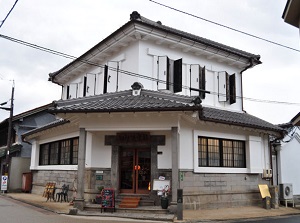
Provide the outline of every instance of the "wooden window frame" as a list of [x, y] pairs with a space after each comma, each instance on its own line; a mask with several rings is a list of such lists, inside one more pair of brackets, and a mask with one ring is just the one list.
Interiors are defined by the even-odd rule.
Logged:
[[[80, 138], [76, 137], [75, 138], [71, 138], [57, 141], [49, 142], [50, 143], [41, 144], [40, 147], [39, 165], [77, 165], [78, 163], [78, 153], [79, 139]], [[66, 154], [61, 154], [65, 152], [64, 151], [63, 143], [69, 141], [69, 147], [70, 153], [67, 158], [68, 160], [61, 161], [65, 157], [62, 157]]]
[[[245, 141], [228, 139], [216, 138], [198, 136], [198, 167], [218, 167], [225, 168], [246, 168], [246, 148]], [[225, 150], [224, 142], [231, 142], [232, 146], [232, 150], [231, 153], [225, 153], [227, 154], [231, 154], [231, 159], [227, 158], [229, 159], [224, 158]], [[211, 149], [212, 151], [213, 146], [218, 149], [218, 153], [214, 152], [210, 152], [209, 149]], [[229, 165], [228, 166], [229, 160], [231, 160], [233, 164]], [[202, 139], [206, 141], [206, 143], [200, 143]], [[214, 144], [213, 143], [209, 143], [210, 140], [218, 143]], [[214, 155], [218, 157], [219, 159], [213, 157]], [[230, 146], [225, 148], [230, 149]], [[219, 147], [214, 146], [217, 144], [218, 146]], [[235, 151], [239, 149], [239, 152]], [[204, 154], [203, 156], [199, 154]], [[215, 161], [220, 161], [216, 164], [217, 162]]]

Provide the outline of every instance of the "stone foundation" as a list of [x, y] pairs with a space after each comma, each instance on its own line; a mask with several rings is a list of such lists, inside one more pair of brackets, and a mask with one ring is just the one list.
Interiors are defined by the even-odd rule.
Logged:
[[261, 206], [262, 202], [258, 188], [258, 184], [265, 184], [269, 185], [269, 181], [263, 180], [259, 174], [201, 174], [190, 172], [183, 172], [183, 178], [180, 182], [180, 187], [183, 188], [183, 205], [184, 209], [207, 209], [228, 207], [247, 206], [254, 205]]

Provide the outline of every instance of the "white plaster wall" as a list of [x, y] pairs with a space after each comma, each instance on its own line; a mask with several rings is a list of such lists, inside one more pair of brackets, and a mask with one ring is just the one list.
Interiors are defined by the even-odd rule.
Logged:
[[293, 185], [293, 191], [294, 195], [300, 195], [300, 179], [299, 175], [300, 169], [299, 161], [300, 153], [300, 140], [299, 131], [295, 134], [293, 139], [288, 143], [283, 144], [281, 148], [278, 152], [278, 156], [279, 178], [279, 183], [292, 183]]
[[[255, 173], [255, 174], [263, 172], [263, 169], [267, 169], [271, 168], [270, 154], [269, 149], [268, 143], [268, 139], [267, 135], [263, 135], [253, 132], [248, 131], [241, 128], [224, 126], [225, 125], [207, 124], [202, 123], [192, 124], [187, 122], [183, 120], [180, 124], [180, 143], [179, 168], [186, 170], [193, 170], [200, 173]], [[208, 137], [228, 139], [241, 140], [246, 142], [246, 168], [225, 168], [203, 167], [198, 167], [198, 136], [203, 136]]]
[[92, 134], [93, 140], [92, 138], [91, 152], [87, 154], [87, 158], [88, 156], [90, 161], [91, 162], [87, 163], [87, 167], [104, 168], [111, 168], [111, 146], [105, 146], [104, 143], [104, 139], [105, 135], [113, 135], [117, 133], [113, 132], [93, 132]]
[[[242, 110], [241, 89], [241, 78], [240, 69], [232, 65], [220, 62], [215, 59], [209, 59], [202, 55], [198, 55], [188, 52], [184, 52], [180, 49], [172, 48], [162, 45], [158, 45], [148, 41], [141, 41], [137, 42], [134, 42], [112, 55], [100, 64], [105, 65], [112, 61], [119, 61], [120, 69], [121, 70], [128, 71], [138, 75], [141, 75], [156, 79], [157, 77], [157, 60], [158, 56], [167, 56], [171, 59], [176, 60], [182, 58], [183, 62], [182, 72], [183, 76], [182, 82], [184, 86], [189, 87], [190, 83], [190, 75], [189, 70], [191, 64], [198, 64], [206, 67], [206, 89], [212, 93], [210, 94], [206, 94], [206, 98], [201, 102], [205, 105], [213, 106], [223, 108], [227, 108], [233, 110]], [[225, 71], [230, 75], [234, 73], [236, 74], [236, 88], [237, 102], [231, 105], [227, 102], [218, 102], [218, 72]], [[119, 91], [131, 89], [132, 84], [137, 81], [143, 84], [145, 89], [158, 90], [156, 81], [146, 79], [140, 76], [140, 77], [125, 74], [121, 71], [119, 73], [118, 89]], [[83, 76], [87, 73], [98, 74], [97, 78], [96, 94], [102, 94], [103, 90], [103, 68], [92, 66], [91, 69], [87, 70], [79, 77], [69, 80], [67, 84], [74, 83], [79, 83], [78, 97], [83, 97]], [[190, 92], [187, 88], [183, 88], [183, 91], [177, 94], [190, 95]], [[63, 98], [66, 98], [66, 88], [63, 89]]]
[[74, 132], [73, 131], [68, 133], [66, 132], [67, 130], [62, 131], [57, 130], [59, 131], [52, 132], [51, 134], [44, 135], [38, 139], [32, 140], [32, 152], [30, 166], [30, 170], [77, 170], [77, 165], [39, 165], [39, 149], [41, 144], [47, 143], [64, 139], [78, 137], [79, 135], [78, 131]]

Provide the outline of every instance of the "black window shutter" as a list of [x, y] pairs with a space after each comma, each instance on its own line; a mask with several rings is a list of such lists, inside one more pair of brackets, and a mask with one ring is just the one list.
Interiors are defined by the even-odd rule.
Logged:
[[225, 75], [226, 79], [226, 101], [228, 101], [230, 96], [229, 80], [229, 76], [227, 72], [226, 73], [226, 77]]
[[236, 103], [236, 81], [235, 74], [233, 74], [229, 76], [229, 92], [230, 96], [229, 99], [230, 104]]
[[174, 86], [174, 93], [181, 92], [182, 90], [182, 59], [180, 59], [175, 61], [174, 62], [174, 78], [173, 82]]
[[[200, 66], [200, 69], [199, 76], [200, 74], [199, 81], [200, 79], [199, 84], [199, 89], [204, 90], [206, 90], [206, 80], [205, 65], [202, 69]], [[199, 95], [201, 99], [205, 99], [205, 92], [199, 92]]]
[[169, 90], [170, 90], [170, 62], [168, 57], [167, 56], [167, 60], [166, 67], [167, 65], [166, 70], [166, 89]]
[[86, 95], [87, 89], [87, 76], [84, 76], [84, 84], [83, 97], [87, 96]]
[[70, 99], [70, 86], [68, 84], [67, 89], [67, 93], [66, 98], [69, 99]]
[[104, 81], [103, 94], [107, 93], [107, 89], [108, 75], [108, 67], [109, 66], [105, 65], [104, 70]]

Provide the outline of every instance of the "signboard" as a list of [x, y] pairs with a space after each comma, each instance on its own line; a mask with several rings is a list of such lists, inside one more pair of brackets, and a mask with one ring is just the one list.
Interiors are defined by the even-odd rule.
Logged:
[[167, 185], [170, 189], [170, 180], [160, 180], [156, 179], [158, 180], [155, 179], [153, 182], [153, 190], [162, 191]]
[[258, 185], [262, 198], [269, 197], [271, 197], [269, 190], [268, 185], [264, 184], [260, 184]]
[[1, 179], [1, 189], [2, 191], [6, 191], [7, 190], [8, 180], [8, 176], [3, 175]]
[[113, 189], [105, 188], [104, 188], [101, 193], [101, 211], [102, 213], [102, 209], [112, 209], [113, 212], [115, 207], [115, 202], [114, 191]]
[[103, 175], [100, 175], [96, 174], [96, 180], [103, 180]]

